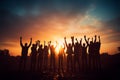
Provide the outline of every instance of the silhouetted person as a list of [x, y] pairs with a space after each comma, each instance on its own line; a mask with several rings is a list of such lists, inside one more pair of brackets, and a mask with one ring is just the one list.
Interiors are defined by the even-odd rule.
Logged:
[[47, 47], [45, 40], [44, 42], [44, 46], [43, 53], [44, 61], [43, 66], [44, 64], [44, 70], [47, 71], [48, 71], [48, 59], [49, 49], [49, 45], [50, 47], [49, 42]]
[[51, 40], [50, 43], [50, 68], [54, 73], [56, 69], [54, 68], [56, 68], [55, 63], [55, 48], [57, 48], [53, 46], [55, 45], [51, 45]]
[[95, 34], [95, 38], [93, 42], [93, 37], [91, 42], [90, 40], [90, 44], [85, 38], [85, 40], [89, 47], [88, 49], [89, 57], [89, 66], [90, 70], [94, 71], [99, 69], [101, 65], [100, 62], [100, 52], [99, 54], [101, 42], [100, 43], [100, 35], [99, 38], [98, 36], [99, 40], [97, 43], [96, 41], [97, 37]]
[[[84, 44], [86, 43], [83, 43], [82, 48], [82, 71], [85, 72], [86, 72], [87, 68], [87, 47], [89, 46]], [[86, 36], [84, 36], [84, 39], [86, 39]], [[89, 40], [89, 39], [88, 38], [88, 40]]]
[[[98, 36], [99, 41], [98, 41], [94, 43], [95, 47], [94, 49], [95, 61], [95, 67], [98, 72], [101, 68], [101, 64], [100, 55], [100, 49], [101, 43], [100, 36]], [[96, 36], [95, 37], [96, 39]]]
[[30, 38], [30, 42], [28, 46], [26, 42], [24, 46], [22, 42], [22, 37], [20, 37], [20, 45], [22, 48], [21, 56], [19, 65], [19, 69], [24, 71], [25, 69], [26, 63], [28, 52], [28, 50], [32, 43], [32, 38]]
[[64, 54], [65, 47], [63, 47], [61, 46], [59, 51], [58, 58], [58, 71], [60, 72], [64, 72], [64, 68], [63, 64]]
[[38, 55], [38, 62], [37, 66], [39, 71], [42, 72], [43, 70], [43, 56], [44, 50], [42, 44], [41, 45], [39, 40], [39, 42]]
[[92, 40], [91, 39], [90, 44], [89, 42], [86, 38], [85, 36], [85, 40], [88, 46], [89, 59], [89, 69], [92, 70], [94, 69], [95, 61], [94, 48], [95, 48], [94, 44], [96, 41], [96, 37], [93, 42], [93, 37]]
[[80, 71], [80, 60], [82, 52], [82, 43], [81, 45], [82, 39], [80, 40], [80, 44], [77, 39], [76, 37], [76, 42], [74, 46], [74, 71], [77, 72], [75, 71]]
[[[72, 48], [73, 47], [71, 43], [67, 44], [66, 37], [64, 39], [65, 40], [65, 45], [66, 45], [67, 49], [66, 53], [67, 53], [67, 72], [73, 71], [72, 53], [73, 54], [73, 49]], [[72, 40], [75, 38], [71, 37]], [[73, 42], [73, 41], [72, 42]]]
[[32, 44], [30, 58], [31, 56], [31, 71], [35, 71], [36, 67], [36, 63], [37, 53], [37, 42], [36, 44]]

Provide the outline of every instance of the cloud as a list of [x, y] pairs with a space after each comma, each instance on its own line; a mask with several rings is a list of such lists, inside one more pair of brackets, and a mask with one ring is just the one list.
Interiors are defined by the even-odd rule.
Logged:
[[4, 41], [4, 39], [7, 39], [5, 40], [10, 39], [14, 38], [20, 34], [22, 34], [26, 28], [27, 27], [24, 27], [28, 25], [26, 20], [23, 18], [17, 15], [11, 14], [9, 11], [5, 10], [0, 10], [0, 17], [1, 15], [0, 24], [1, 27], [0, 32], [0, 37], [1, 35], [2, 39], [0, 39]]
[[120, 16], [116, 18], [108, 21], [106, 22], [105, 26], [108, 26], [112, 29], [117, 30], [115, 31], [120, 32], [120, 26], [119, 28], [120, 24], [120, 21], [119, 23], [120, 19]]
[[[120, 31], [119, 25], [120, 25], [119, 21], [120, 18], [118, 18], [111, 20], [107, 22], [103, 21], [101, 21], [95, 17], [97, 15], [91, 16], [89, 13], [92, 7], [93, 9], [93, 5], [92, 1], [88, 0], [84, 1], [85, 0], [34, 0], [26, 1], [28, 0], [10, 0], [12, 1], [7, 0], [3, 0], [0, 4], [1, 4], [0, 7], [0, 37], [1, 37], [0, 41], [0, 45], [5, 46], [16, 46], [14, 45], [15, 43], [18, 47], [19, 41], [19, 37], [22, 36], [23, 36], [24, 40], [24, 42], [28, 42], [30, 37], [31, 37], [35, 40], [39, 39], [43, 41], [44, 40], [50, 40], [63, 39], [64, 36], [71, 37], [69, 36], [73, 35], [76, 37], [82, 37], [85, 35], [89, 36], [87, 37], [92, 37], [96, 34], [101, 36], [103, 42], [101, 43], [109, 43], [113, 42], [120, 41], [119, 37], [117, 36], [120, 36], [119, 30]], [[97, 9], [96, 5], [95, 6]]]
[[[82, 2], [78, 0], [74, 1], [73, 0], [69, 0], [63, 1], [64, 0], [59, 1], [53, 0], [50, 1], [48, 0], [32, 1], [32, 0], [28, 2], [29, 1], [22, 1], [10, 0], [12, 1], [4, 0], [6, 1], [2, 1], [2, 5], [0, 12], [1, 13], [0, 16], [2, 17], [0, 21], [1, 23], [1, 27], [0, 32], [1, 32], [0, 36], [2, 37], [2, 41], [9, 39], [13, 39], [17, 36], [23, 35], [25, 34], [31, 34], [32, 31], [34, 33], [37, 28], [38, 31], [38, 29], [42, 31], [48, 29], [48, 28], [51, 29], [53, 28], [50, 26], [58, 26], [59, 23], [59, 26], [62, 26], [69, 23], [70, 20], [73, 19], [79, 15], [80, 16], [86, 15], [85, 14], [90, 5], [89, 3]], [[35, 13], [34, 11], [36, 10], [37, 15], [33, 14]], [[62, 27], [59, 27], [59, 29], [62, 29]], [[33, 30], [34, 28], [34, 32]], [[27, 36], [29, 35], [25, 35]], [[58, 24], [55, 24], [56, 23]]]
[[117, 36], [120, 36], [120, 29], [119, 25], [120, 27], [119, 19], [120, 19], [118, 16], [117, 18], [110, 20], [106, 22], [103, 22], [103, 25], [101, 31], [103, 32], [104, 36], [102, 36], [106, 39], [107, 43], [116, 42], [120, 41], [120, 38]]

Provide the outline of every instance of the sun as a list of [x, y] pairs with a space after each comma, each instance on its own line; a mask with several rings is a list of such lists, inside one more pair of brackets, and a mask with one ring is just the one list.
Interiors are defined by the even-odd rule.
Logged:
[[58, 55], [61, 48], [62, 47], [63, 48], [64, 47], [64, 43], [62, 41], [58, 41], [60, 42], [57, 42], [55, 51], [56, 53], [56, 55]]

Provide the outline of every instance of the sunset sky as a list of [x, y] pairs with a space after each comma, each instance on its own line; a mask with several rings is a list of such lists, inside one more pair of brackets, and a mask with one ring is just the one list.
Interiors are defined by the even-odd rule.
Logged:
[[70, 41], [70, 36], [74, 36], [79, 39], [84, 37], [85, 34], [88, 37], [94, 37], [94, 35], [100, 35], [102, 44], [101, 47], [101, 53], [106, 52], [110, 54], [114, 54], [118, 52], [117, 47], [120, 46], [120, 4], [119, 0], [1, 0], [0, 3], [0, 49], [8, 49], [10, 50], [10, 54], [16, 56], [16, 55], [20, 55], [21, 51], [21, 48], [19, 42], [19, 37], [22, 36], [23, 38], [23, 43], [28, 42], [32, 36], [33, 42], [37, 40], [39, 40], [43, 43], [44, 39], [46, 41], [50, 41], [50, 40], [54, 42], [57, 41], [61, 44], [64, 40], [65, 35], [66, 36], [68, 41]]

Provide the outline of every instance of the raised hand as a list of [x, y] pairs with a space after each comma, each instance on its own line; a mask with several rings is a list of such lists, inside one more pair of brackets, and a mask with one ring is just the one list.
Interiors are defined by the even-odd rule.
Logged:
[[63, 38], [66, 40], [66, 37]]
[[95, 39], [94, 42], [96, 42], [97, 36], [98, 35], [95, 35]]
[[20, 38], [21, 39], [22, 39], [21, 35]]
[[40, 40], [36, 40], [39, 42], [40, 44]]
[[80, 45], [82, 42], [82, 38], [80, 38]]
[[38, 40], [35, 42], [39, 45], [40, 44], [40, 40]]
[[74, 40], [78, 41], [77, 38]]
[[97, 37], [100, 38], [100, 36]]
[[91, 38], [88, 38], [88, 42], [89, 40]]
[[99, 42], [101, 42], [100, 37], [101, 36], [98, 36], [99, 40]]
[[71, 39], [74, 40], [74, 36], [71, 36]]
[[84, 35], [85, 40], [86, 39], [86, 35]]
[[92, 40], [93, 42], [93, 37], [91, 38]]
[[95, 39], [97, 36], [98, 35], [95, 35]]

